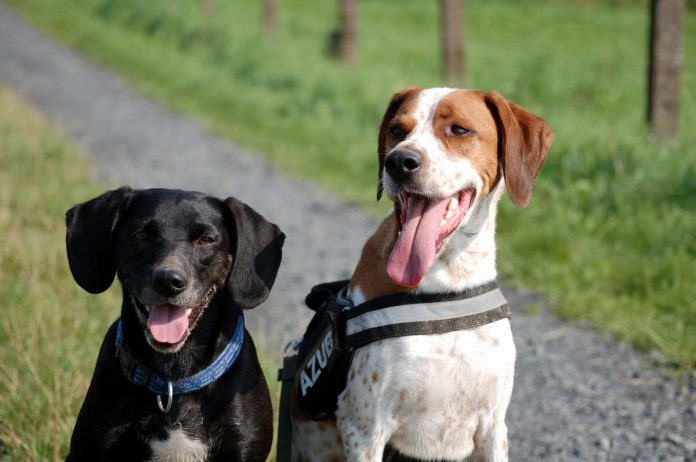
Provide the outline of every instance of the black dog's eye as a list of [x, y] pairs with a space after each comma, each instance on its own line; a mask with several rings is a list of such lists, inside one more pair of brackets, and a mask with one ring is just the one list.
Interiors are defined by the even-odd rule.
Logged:
[[145, 232], [141, 231], [133, 234], [133, 238], [134, 237], [139, 240], [144, 241], [149, 239], [149, 235]]
[[399, 139], [403, 139], [407, 136], [407, 132], [400, 126], [398, 125], [397, 125], [390, 127], [389, 132], [394, 138]]
[[453, 124], [450, 129], [453, 135], [458, 136], [463, 136], [469, 134], [471, 131], [459, 125]]
[[200, 236], [202, 237], [198, 238], [196, 242], [199, 244], [206, 245], [213, 244], [211, 243], [215, 242], [214, 238], [210, 236]]

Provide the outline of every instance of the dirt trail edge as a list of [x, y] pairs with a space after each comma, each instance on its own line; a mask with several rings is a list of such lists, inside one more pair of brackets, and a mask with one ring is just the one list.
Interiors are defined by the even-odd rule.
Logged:
[[[109, 187], [126, 184], [136, 187], [170, 187], [203, 191], [222, 197], [235, 195], [281, 226], [288, 237], [281, 271], [269, 302], [248, 314], [248, 324], [258, 344], [275, 356], [287, 339], [301, 336], [310, 314], [301, 302], [308, 289], [317, 282], [348, 277], [363, 244], [378, 222], [323, 190], [285, 177], [257, 157], [245, 152], [231, 142], [212, 135], [197, 122], [172, 113], [158, 103], [133, 92], [122, 80], [36, 32], [18, 15], [0, 2], [0, 84], [9, 85], [36, 106], [80, 147], [92, 165], [95, 177]], [[696, 461], [696, 389], [664, 379], [658, 372], [646, 366], [646, 359], [625, 346], [608, 340], [582, 326], [560, 322], [546, 312], [527, 314], [527, 307], [539, 301], [522, 291], [505, 290], [514, 311], [512, 322], [518, 353], [514, 393], [508, 415], [511, 461]]]

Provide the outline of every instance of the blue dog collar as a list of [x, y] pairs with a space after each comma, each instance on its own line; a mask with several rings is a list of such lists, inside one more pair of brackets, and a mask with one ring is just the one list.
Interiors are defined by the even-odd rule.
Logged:
[[[121, 318], [118, 322], [115, 345], [116, 349], [116, 355], [119, 359], [124, 373], [129, 380], [137, 386], [144, 387], [157, 396], [161, 412], [167, 412], [171, 406], [172, 396], [188, 393], [199, 390], [214, 382], [227, 372], [236, 361], [241, 351], [244, 337], [244, 316], [240, 314], [236, 328], [232, 338], [226, 347], [208, 367], [191, 376], [175, 380], [166, 380], [144, 366], [132, 356], [127, 346], [123, 344], [123, 330]], [[162, 406], [160, 396], [168, 397], [167, 406]]]

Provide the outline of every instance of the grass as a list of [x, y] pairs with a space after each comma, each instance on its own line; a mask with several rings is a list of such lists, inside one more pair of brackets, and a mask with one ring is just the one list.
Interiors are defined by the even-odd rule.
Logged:
[[3, 245], [0, 250], [0, 310], [3, 314], [0, 320], [0, 453], [6, 452], [9, 460], [63, 460], [74, 422], [90, 378], [99, 346], [107, 327], [118, 315], [119, 305], [113, 291], [97, 298], [89, 296], [72, 282], [64, 250], [64, 212], [71, 205], [96, 193], [96, 187], [87, 180], [88, 168], [55, 132], [47, 128], [43, 120], [7, 89], [0, 88], [0, 220]]
[[[696, 209], [696, 133], [690, 127], [696, 116], [696, 18], [692, 12], [686, 17], [682, 87], [681, 135], [674, 143], [660, 144], [647, 135], [643, 124], [645, 57], [647, 23], [643, 1], [615, 8], [610, 1], [471, 1], [467, 2], [468, 87], [499, 90], [509, 98], [546, 117], [557, 134], [550, 156], [537, 182], [531, 207], [521, 212], [504, 200], [499, 223], [500, 265], [505, 278], [543, 293], [565, 319], [583, 319], [645, 351], [658, 350], [669, 363], [685, 371], [696, 367]], [[275, 40], [262, 37], [257, 2], [217, 2], [214, 16], [204, 16], [194, 1], [150, 0], [9, 0], [36, 24], [100, 62], [124, 74], [135, 87], [205, 121], [214, 130], [268, 156], [277, 165], [296, 176], [307, 176], [374, 211], [376, 128], [390, 94], [408, 85], [439, 86], [436, 31], [437, 1], [403, 0], [396, 9], [386, 0], [361, 1], [359, 60], [349, 68], [326, 57], [326, 41], [337, 13], [322, 0], [284, 0], [280, 5], [279, 29]], [[15, 95], [0, 89], [0, 295], [0, 460], [62, 460], [105, 329], [118, 314], [118, 295], [112, 291], [97, 297], [87, 295], [73, 283], [65, 260], [63, 212], [71, 205], [102, 191], [88, 179], [88, 168], [64, 141]], [[262, 356], [269, 383], [276, 397], [275, 366]]]
[[[692, 11], [685, 17], [680, 138], [671, 143], [658, 143], [648, 135], [644, 122], [647, 27], [647, 7], [644, 1], [469, 1], [466, 6], [468, 88], [494, 89], [547, 119], [557, 135], [548, 160], [536, 184], [532, 207], [518, 212], [506, 200], [500, 217], [500, 267], [505, 278], [546, 295], [562, 318], [583, 319], [645, 351], [658, 350], [668, 363], [687, 371], [696, 365], [696, 284], [696, 213], [693, 206], [696, 189], [696, 133], [689, 128], [696, 117], [696, 16]], [[409, 85], [441, 86], [437, 48], [437, 2], [406, 0], [396, 8], [388, 0], [374, 0], [360, 3], [359, 59], [349, 67], [327, 56], [327, 38], [335, 24], [337, 1], [327, 8], [325, 0], [287, 0], [280, 3], [279, 26], [274, 40], [263, 36], [258, 2], [216, 2], [214, 15], [203, 14], [199, 1], [137, 0], [9, 0], [35, 24], [98, 61], [124, 74], [137, 89], [167, 102], [173, 108], [203, 119], [213, 130], [265, 155], [286, 172], [315, 181], [372, 210], [385, 209], [374, 205], [376, 129], [390, 94]]]
[[[0, 460], [17, 461], [59, 461], [66, 456], [74, 422], [85, 395], [104, 333], [120, 313], [120, 295], [116, 284], [104, 294], [94, 296], [82, 291], [72, 279], [65, 254], [65, 236], [64, 213], [71, 206], [101, 192], [101, 188], [90, 181], [88, 168], [66, 141], [20, 99], [6, 88], [0, 87], [0, 235], [4, 236], [0, 252], [0, 348]], [[273, 396], [279, 396], [275, 375], [276, 367], [261, 350], [260, 357]]]

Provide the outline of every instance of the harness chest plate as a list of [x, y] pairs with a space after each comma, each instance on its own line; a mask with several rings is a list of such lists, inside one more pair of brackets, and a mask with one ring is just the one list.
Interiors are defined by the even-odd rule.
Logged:
[[323, 420], [333, 415], [337, 407], [337, 398], [345, 387], [355, 348], [361, 347], [378, 340], [404, 336], [436, 334], [474, 328], [510, 317], [511, 313], [506, 300], [494, 281], [459, 293], [443, 294], [419, 294], [405, 293], [393, 294], [371, 300], [354, 307], [345, 295], [349, 281], [345, 280], [316, 285], [306, 298], [306, 303], [315, 313], [299, 346], [294, 384], [300, 407], [307, 416], [315, 420]]
[[322, 284], [314, 287], [306, 299], [307, 305], [316, 312], [304, 335], [298, 351], [298, 367], [295, 378], [296, 393], [302, 410], [309, 417], [316, 420], [323, 420], [335, 413], [337, 397], [345, 387], [347, 374], [352, 360], [353, 350], [345, 345], [344, 338], [345, 327], [344, 306], [339, 301], [338, 295], [346, 285], [348, 281], [338, 281], [334, 283]]

